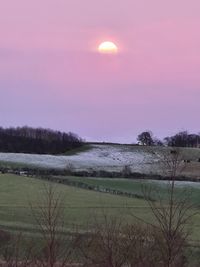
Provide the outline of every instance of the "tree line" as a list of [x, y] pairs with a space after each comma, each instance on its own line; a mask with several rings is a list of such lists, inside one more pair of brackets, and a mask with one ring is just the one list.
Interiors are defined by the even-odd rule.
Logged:
[[144, 145], [153, 146], [153, 145], [157, 146], [161, 146], [166, 145], [164, 146], [179, 147], [200, 147], [200, 133], [196, 134], [192, 133], [191, 135], [188, 131], [182, 131], [177, 133], [177, 134], [167, 137], [166, 136], [163, 140], [157, 139], [159, 138], [154, 137], [151, 131], [145, 131], [138, 135], [137, 139], [140, 144]]
[[69, 150], [79, 147], [83, 144], [83, 140], [79, 136], [75, 134], [70, 132], [68, 133], [41, 128], [34, 128], [26, 126], [22, 127], [16, 127], [4, 128], [0, 127], [0, 152], [25, 153], [50, 154], [55, 154], [64, 153]]

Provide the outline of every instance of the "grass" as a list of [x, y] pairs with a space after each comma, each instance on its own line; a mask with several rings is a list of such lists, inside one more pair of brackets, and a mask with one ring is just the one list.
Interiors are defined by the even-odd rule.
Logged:
[[[150, 210], [145, 200], [123, 197], [81, 189], [60, 184], [56, 184], [56, 189], [62, 197], [63, 195], [65, 212], [66, 230], [72, 231], [74, 226], [79, 226], [82, 230], [90, 223], [95, 214], [96, 217], [101, 218], [103, 211], [110, 215], [122, 217], [124, 221], [135, 220], [135, 216], [136, 216], [146, 221], [152, 222], [153, 220]], [[30, 203], [34, 206], [37, 206], [43, 194], [44, 183], [42, 180], [14, 175], [8, 174], [0, 174], [0, 224], [1, 228], [13, 231], [22, 231], [30, 235], [39, 233], [31, 212]], [[141, 192], [141, 186], [138, 181], [103, 179], [77, 178], [72, 177], [69, 179], [84, 179], [85, 182], [92, 184], [97, 184], [103, 186], [137, 193]], [[192, 236], [193, 240], [200, 242], [200, 216], [196, 215], [193, 219], [193, 228], [194, 232]], [[193, 201], [200, 201], [200, 189], [194, 189], [193, 195]], [[160, 186], [161, 193], [166, 194], [166, 187]]]
[[[46, 166], [37, 166], [36, 164], [32, 164], [24, 162], [19, 163], [19, 162], [8, 161], [0, 160], [0, 169], [4, 168], [17, 169], [29, 168], [30, 169], [48, 169], [48, 167]], [[79, 154], [79, 153], [88, 151], [92, 149], [92, 146], [89, 144], [85, 144], [81, 146], [70, 150], [65, 152], [66, 153], [54, 155], [52, 156], [71, 156]], [[4, 154], [8, 154], [10, 153], [6, 153]], [[42, 155], [46, 155], [48, 154], [44, 154]], [[20, 153], [19, 154], [20, 156]]]
[[[167, 183], [160, 182], [147, 180], [135, 180], [123, 179], [101, 178], [87, 178], [69, 177], [65, 177], [69, 180], [80, 181], [90, 185], [98, 186], [102, 188], [108, 188], [128, 192], [134, 193], [134, 194], [143, 196], [142, 189], [145, 185], [152, 190], [152, 195], [153, 199], [158, 200], [159, 196], [162, 196], [163, 199], [167, 199], [168, 195], [167, 192], [168, 188]], [[198, 183], [196, 186], [185, 185], [177, 183], [176, 190], [177, 195], [182, 196], [187, 192], [190, 196], [190, 200], [193, 205], [199, 207], [200, 203], [200, 187]], [[149, 222], [153, 222], [153, 220], [151, 212], [147, 205], [146, 201], [141, 201], [145, 205], [137, 206], [132, 206], [131, 208], [125, 209], [125, 213], [131, 213], [145, 221]], [[191, 222], [191, 226], [193, 234], [192, 239], [200, 242], [200, 214], [198, 213]], [[134, 203], [136, 203], [137, 199], [133, 199]], [[123, 207], [121, 211], [122, 213]]]
[[[157, 155], [154, 154], [161, 154], [173, 149], [169, 147], [151, 147], [145, 146], [127, 145], [111, 144], [107, 145], [103, 144], [97, 144], [100, 146], [102, 145], [102, 149], [97, 148], [97, 151], [95, 152], [95, 144], [89, 143], [85, 143], [84, 145], [78, 148], [68, 151], [61, 155], [57, 155], [57, 157], [62, 156], [66, 156], [66, 164], [63, 165], [62, 158], [60, 163], [60, 159], [56, 158], [54, 163], [52, 163], [52, 157], [47, 165], [48, 159], [44, 159], [44, 155], [41, 155], [41, 159], [35, 158], [29, 161], [22, 158], [22, 163], [18, 163], [14, 162], [18, 159], [13, 158], [6, 162], [2, 155], [2, 161], [0, 161], [0, 168], [23, 169], [21, 168], [40, 169], [66, 169], [67, 163], [73, 167], [78, 170], [84, 168], [91, 171], [90, 166], [91, 168], [93, 163], [91, 160], [91, 167], [89, 162], [90, 156], [88, 162], [88, 166], [84, 167], [84, 160], [81, 163], [81, 154], [79, 158], [80, 162], [77, 161], [77, 158], [73, 159], [67, 157], [80, 154], [94, 149], [94, 154], [96, 153], [98, 157], [103, 158], [107, 158], [106, 154], [107, 154], [109, 159], [113, 157], [112, 156], [109, 151], [112, 150], [112, 146], [114, 149], [114, 157], [115, 161], [113, 166], [113, 164], [107, 166], [97, 167], [110, 171], [121, 171], [122, 167], [121, 163], [116, 160], [118, 153], [122, 156], [126, 152], [130, 153], [128, 157], [130, 156], [130, 163], [131, 161], [131, 153], [137, 153], [144, 156], [144, 159], [149, 157], [149, 162], [144, 161], [144, 162], [133, 164], [133, 171], [144, 173], [149, 175], [156, 174], [164, 175], [163, 169], [163, 165], [161, 163], [153, 162], [153, 157]], [[182, 176], [189, 180], [194, 179], [200, 179], [199, 172], [200, 174], [200, 162], [197, 161], [200, 159], [200, 149], [196, 148], [180, 148], [181, 153], [185, 159], [191, 161], [186, 164], [184, 171], [182, 172]], [[9, 159], [9, 153], [5, 153], [5, 159]], [[82, 155], [82, 159], [84, 159], [84, 154]], [[126, 160], [123, 164], [126, 165]], [[92, 169], [96, 168], [94, 163], [94, 167]], [[109, 153], [106, 153], [107, 150], [107, 148]]]
[[[30, 202], [33, 205], [37, 204], [43, 193], [43, 181], [37, 179], [7, 174], [0, 174], [0, 225], [4, 228], [8, 228], [15, 231], [21, 229], [32, 232], [35, 228], [35, 223], [30, 210]], [[65, 217], [69, 228], [73, 225], [79, 225], [84, 227], [88, 222], [94, 212], [100, 214], [102, 209], [106, 209], [114, 215], [118, 214], [120, 209], [125, 210], [124, 207], [135, 208], [141, 207], [142, 209], [147, 204], [142, 200], [132, 199], [94, 192], [56, 184], [58, 192], [64, 197]]]
[[76, 155], [82, 152], [86, 152], [92, 149], [92, 145], [88, 144], [83, 144], [82, 146], [72, 149], [68, 151], [67, 151], [63, 154], [61, 155], [68, 155], [66, 156]]
[[[96, 178], [90, 177], [92, 178], [83, 177], [85, 178], [75, 177], [66, 177], [68, 180], [77, 181], [83, 182], [89, 185], [98, 186], [102, 188], [106, 188], [128, 192], [143, 196], [142, 188], [145, 186], [151, 187], [154, 191], [158, 191], [165, 199], [167, 196], [167, 182], [158, 181], [144, 180], [137, 179], [137, 180], [121, 178], [118, 179], [114, 178]], [[187, 185], [187, 190], [192, 193], [191, 194], [191, 200], [193, 204], [199, 204], [200, 202], [200, 186], [198, 183], [196, 187], [191, 187], [189, 182], [189, 185]], [[177, 182], [177, 193], [180, 194], [183, 192], [186, 187], [182, 185], [183, 186], [179, 186], [179, 182]], [[155, 193], [154, 198], [156, 198], [156, 194]]]

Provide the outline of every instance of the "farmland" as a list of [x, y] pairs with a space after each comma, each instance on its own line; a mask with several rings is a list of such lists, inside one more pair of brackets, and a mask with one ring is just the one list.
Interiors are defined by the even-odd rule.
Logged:
[[[150, 148], [144, 146], [126, 145], [96, 144], [87, 144], [80, 150], [75, 150], [65, 155], [47, 155], [6, 153], [0, 153], [0, 166], [16, 166], [21, 167], [28, 166], [34, 168], [42, 168], [65, 169], [69, 168], [75, 171], [88, 171], [88, 172], [104, 170], [110, 172], [121, 172], [125, 166], [129, 166], [132, 172], [147, 174], [162, 174], [162, 167], [159, 160], [159, 156], [169, 152], [170, 148], [164, 147], [154, 147]], [[200, 149], [190, 148], [182, 148], [181, 151], [183, 158], [187, 163], [182, 174], [183, 175], [190, 178], [200, 178]]]
[[[31, 232], [35, 230], [34, 221], [30, 208], [30, 203], [33, 205], [37, 205], [38, 201], [42, 195], [44, 182], [37, 179], [5, 174], [0, 174], [0, 215], [1, 213], [0, 223], [3, 228], [7, 228], [11, 230], [18, 230], [23, 229], [24, 231]], [[64, 197], [64, 201], [66, 220], [66, 224], [70, 229], [75, 224], [83, 226], [87, 224], [91, 215], [96, 211], [100, 212], [101, 208], [105, 208], [109, 210], [109, 213], [112, 209], [113, 214], [118, 214], [120, 209], [124, 209], [126, 207], [132, 207], [138, 209], [138, 207], [142, 208], [146, 208], [146, 203], [142, 200], [125, 198], [116, 196], [89, 191], [62, 185], [56, 185], [56, 190]]]
[[[147, 200], [144, 195], [144, 188], [150, 189], [150, 199], [155, 203], [159, 203], [159, 198], [163, 198], [164, 210], [169, 196], [167, 176], [165, 176], [165, 169], [162, 161], [165, 156], [173, 152], [172, 148], [162, 147], [146, 147], [130, 145], [88, 144], [84, 146], [61, 155], [18, 154], [12, 153], [0, 153], [0, 168], [2, 172], [0, 176], [0, 229], [14, 234], [23, 233], [24, 244], [29, 244], [33, 241], [37, 248], [42, 248], [41, 228], [35, 220], [34, 211], [38, 212], [41, 205], [45, 206], [44, 198], [45, 186], [51, 184], [62, 199], [62, 204], [64, 220], [64, 233], [70, 233], [66, 237], [76, 236], [77, 230], [81, 236], [85, 236], [86, 231], [91, 231], [97, 221], [103, 225], [104, 215], [120, 219], [125, 223], [133, 223], [137, 225], [153, 225], [157, 223]], [[197, 253], [200, 245], [200, 216], [199, 212], [200, 194], [200, 185], [199, 181], [200, 175], [200, 149], [185, 148], [180, 150], [182, 157], [180, 161], [182, 176], [176, 177], [180, 180], [175, 182], [175, 194], [180, 198], [186, 193], [190, 193], [190, 201], [192, 205], [189, 212], [194, 215], [186, 226], [191, 230], [188, 240], [189, 248], [194, 248]], [[198, 256], [189, 256], [190, 259], [198, 260]], [[130, 171], [132, 176], [127, 177]], [[27, 245], [22, 245], [22, 249]]]
[[[66, 185], [56, 184], [56, 189], [64, 198], [65, 222], [65, 227], [67, 231], [72, 231], [75, 226], [85, 229], [86, 226], [91, 223], [91, 219], [94, 215], [100, 218], [104, 212], [114, 216], [121, 216], [128, 221], [133, 220], [137, 221], [141, 219], [148, 222], [153, 220], [150, 210], [145, 200], [136, 198], [130, 198], [92, 191], [69, 186]], [[34, 207], [38, 204], [43, 192], [44, 181], [38, 179], [7, 174], [0, 174], [0, 180], [1, 184], [0, 191], [0, 222], [1, 228], [16, 232], [21, 231], [29, 235], [38, 232], [30, 207], [30, 202]], [[70, 177], [71, 180], [84, 179], [85, 183], [98, 185], [107, 188], [113, 188], [136, 193], [141, 195], [141, 184], [137, 181], [133, 181], [118, 179], [117, 180], [109, 179], [80, 178]], [[198, 242], [200, 239], [200, 216], [196, 215], [193, 219], [193, 229], [192, 240]], [[200, 187], [193, 187], [192, 201], [195, 203], [199, 202], [200, 188]], [[166, 190], [165, 186], [157, 184], [163, 194], [165, 194]], [[156, 185], [155, 182], [146, 182], [152, 186]]]

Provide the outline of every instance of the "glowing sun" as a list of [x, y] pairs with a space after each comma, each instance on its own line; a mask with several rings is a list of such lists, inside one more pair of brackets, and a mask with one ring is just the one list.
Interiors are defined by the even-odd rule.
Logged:
[[116, 54], [118, 52], [118, 48], [116, 44], [110, 41], [104, 41], [106, 42], [102, 42], [98, 47], [98, 51], [101, 53], [103, 53]]

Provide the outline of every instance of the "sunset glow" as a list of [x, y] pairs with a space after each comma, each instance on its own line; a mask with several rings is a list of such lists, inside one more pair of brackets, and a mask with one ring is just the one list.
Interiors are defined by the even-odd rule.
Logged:
[[108, 41], [104, 41], [106, 42], [103, 42], [99, 45], [98, 50], [100, 53], [116, 53], [118, 52], [118, 48], [117, 45], [116, 45], [112, 42]]
[[29, 0], [1, 1], [0, 16], [0, 30], [1, 34], [0, 51], [0, 96], [2, 100], [0, 107], [1, 121], [1, 127], [29, 125], [35, 127], [39, 126], [66, 131], [71, 131], [76, 133], [87, 140], [133, 143], [139, 132], [150, 129], [156, 136], [164, 137], [184, 129], [193, 132], [199, 132], [200, 96], [200, 34], [198, 34], [200, 26], [200, 0], [170, 0], [166, 1], [154, 0], [95, 1], [89, 0], [66, 1], [62, 0]]

